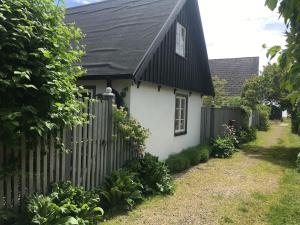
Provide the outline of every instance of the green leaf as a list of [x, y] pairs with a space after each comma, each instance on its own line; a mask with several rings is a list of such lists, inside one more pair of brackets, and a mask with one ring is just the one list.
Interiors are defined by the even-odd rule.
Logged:
[[267, 57], [271, 59], [270, 60], [274, 58], [281, 50], [281, 46], [274, 46], [270, 48], [267, 53]]
[[277, 6], [278, 0], [266, 0], [265, 4], [269, 9], [273, 11]]
[[39, 89], [34, 85], [30, 84], [24, 84], [24, 87], [29, 89], [30, 88], [37, 90]]
[[69, 216], [56, 220], [54, 224], [52, 225], [79, 225], [78, 220], [73, 217]]

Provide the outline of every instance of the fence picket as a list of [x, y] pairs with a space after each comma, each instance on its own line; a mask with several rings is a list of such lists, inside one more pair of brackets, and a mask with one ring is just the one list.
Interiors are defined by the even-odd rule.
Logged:
[[[4, 204], [4, 187], [3, 185], [4, 183], [2, 178], [0, 178], [0, 209]], [[4, 151], [3, 146], [3, 145], [4, 144], [0, 143], [0, 169], [3, 169], [4, 165], [3, 166], [4, 156], [3, 149]]]
[[[112, 123], [112, 100], [110, 96], [106, 99], [97, 99], [93, 102], [85, 102], [86, 107], [81, 108], [82, 113], [89, 112], [90, 116], [89, 120], [89, 124], [78, 124], [71, 129], [65, 128], [59, 130], [55, 133], [49, 133], [42, 138], [38, 138], [36, 145], [32, 145], [28, 146], [24, 137], [20, 139], [20, 144], [18, 148], [13, 149], [9, 149], [0, 143], [0, 170], [4, 167], [14, 158], [17, 162], [17, 170], [15, 174], [6, 176], [3, 180], [0, 180], [0, 209], [4, 207], [14, 207], [17, 209], [20, 204], [27, 195], [35, 192], [47, 194], [49, 186], [53, 181], [70, 180], [77, 186], [83, 186], [87, 189], [93, 189], [101, 184], [106, 176], [113, 170], [119, 168], [126, 160], [135, 156], [136, 154], [132, 152], [124, 141], [122, 136], [116, 128], [116, 124]], [[69, 155], [56, 148], [61, 141], [66, 147], [72, 149]]]
[[[19, 204], [19, 200], [18, 196], [19, 190], [18, 191], [19, 187], [18, 181], [19, 177], [18, 172], [19, 168], [18, 167], [19, 167], [18, 162], [17, 164], [17, 172], [16, 170], [13, 176], [13, 202], [14, 202], [13, 206], [16, 208], [17, 208]], [[20, 149], [19, 147], [13, 150], [14, 152], [14, 158], [16, 161], [17, 162], [19, 161], [19, 155]]]
[[48, 161], [49, 149], [47, 148], [48, 144], [48, 137], [46, 136], [43, 140], [44, 153], [43, 158], [43, 193], [46, 193], [47, 192], [48, 180]]

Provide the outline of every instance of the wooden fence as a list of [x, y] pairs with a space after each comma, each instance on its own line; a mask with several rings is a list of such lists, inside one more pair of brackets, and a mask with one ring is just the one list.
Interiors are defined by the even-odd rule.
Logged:
[[[23, 137], [18, 148], [10, 149], [0, 144], [0, 169], [3, 175], [0, 179], [0, 208], [16, 208], [20, 207], [25, 196], [35, 193], [47, 193], [51, 183], [70, 180], [75, 186], [83, 186], [85, 189], [90, 190], [98, 186], [103, 182], [104, 178], [114, 170], [120, 168], [126, 160], [130, 159], [139, 155], [130, 149], [130, 144], [127, 143], [117, 129], [112, 117], [112, 97], [105, 99], [98, 99], [93, 102], [87, 102], [82, 111], [90, 114], [88, 123], [70, 128], [65, 128], [59, 131], [49, 134], [38, 140], [36, 145], [28, 145]], [[71, 151], [68, 153], [58, 150], [62, 143]], [[9, 171], [13, 172], [4, 174], [3, 171]]]
[[202, 107], [201, 116], [201, 143], [205, 144], [210, 142], [211, 139], [215, 138], [215, 137], [224, 133], [225, 126], [224, 125], [229, 123], [229, 121], [234, 121], [235, 126], [238, 127], [243, 123], [247, 123], [251, 126], [257, 126], [259, 122], [259, 112], [252, 112], [248, 119], [247, 116], [241, 108], [237, 107], [224, 107], [219, 108], [215, 107]]

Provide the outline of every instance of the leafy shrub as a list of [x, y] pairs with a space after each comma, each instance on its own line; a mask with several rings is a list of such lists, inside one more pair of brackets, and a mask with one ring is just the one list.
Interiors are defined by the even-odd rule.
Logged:
[[296, 165], [299, 172], [300, 172], [300, 152], [297, 156]]
[[177, 173], [185, 170], [189, 168], [191, 165], [190, 159], [188, 158], [186, 154], [172, 154], [174, 155], [170, 155], [166, 161], [165, 161], [167, 165], [170, 170], [171, 173]]
[[136, 203], [142, 200], [142, 190], [143, 186], [139, 182], [134, 179], [134, 174], [122, 169], [114, 171], [110, 176], [106, 177], [105, 181], [102, 187], [96, 191], [100, 195], [101, 201], [101, 206], [106, 210], [112, 213], [116, 211], [123, 210], [132, 210]]
[[52, 225], [59, 225], [68, 224], [89, 225], [96, 224], [100, 220], [104, 213], [102, 208], [98, 207], [100, 200], [98, 195], [91, 192], [85, 191], [79, 187], [75, 187], [69, 182], [63, 182], [54, 185], [51, 192], [49, 196], [39, 195], [34, 195], [29, 198], [26, 205], [26, 209], [25, 213], [29, 224]]
[[255, 140], [257, 138], [256, 129], [253, 127], [242, 127], [238, 129], [236, 134], [237, 136], [238, 142], [239, 140], [240, 144], [242, 144]]
[[20, 219], [20, 215], [16, 214], [18, 213], [12, 209], [0, 209], [0, 224], [3, 225], [18, 225], [22, 219], [21, 217]]
[[145, 147], [145, 140], [148, 138], [149, 134], [149, 130], [142, 127], [140, 123], [136, 120], [134, 118], [130, 117], [128, 113], [123, 107], [119, 108], [115, 105], [113, 105], [113, 116], [115, 123], [116, 127], [120, 132], [124, 138], [125, 141], [129, 143], [134, 150], [139, 152], [142, 153]]
[[236, 130], [234, 126], [232, 125], [224, 125], [225, 127], [224, 134], [224, 138], [230, 139], [234, 146], [234, 147], [238, 148], [236, 147], [239, 147], [239, 142], [236, 135]]
[[257, 127], [258, 130], [262, 131], [266, 131], [268, 130], [270, 126], [269, 122], [270, 108], [269, 106], [261, 105], [258, 106], [259, 116], [259, 123]]
[[221, 158], [228, 158], [232, 156], [235, 151], [235, 147], [234, 144], [230, 138], [224, 137], [218, 137], [216, 138], [215, 138], [212, 144], [212, 154], [214, 157]]
[[59, 5], [55, 4], [53, 0], [5, 0], [0, 3], [1, 18], [0, 23], [1, 41], [0, 62], [0, 106], [1, 110], [0, 117], [0, 140], [8, 144], [17, 144], [18, 139], [21, 134], [25, 134], [29, 139], [34, 140], [36, 136], [41, 136], [53, 128], [62, 126], [66, 124], [72, 124], [81, 121], [82, 119], [79, 113], [80, 109], [80, 105], [77, 98], [80, 94], [80, 89], [76, 85], [77, 78], [83, 74], [83, 69], [79, 66], [75, 66], [83, 54], [83, 49], [80, 44], [73, 48], [71, 43], [78, 43], [82, 35], [79, 29], [71, 25], [66, 25], [64, 21], [65, 9]]
[[173, 184], [171, 176], [168, 168], [164, 162], [160, 161], [157, 156], [154, 156], [147, 152], [143, 157], [136, 159], [131, 160], [126, 162], [124, 167], [130, 171], [136, 174], [136, 178], [140, 181], [143, 186], [143, 194], [147, 195], [156, 194], [169, 194], [173, 193]]
[[180, 172], [187, 169], [191, 166], [199, 164], [199, 163], [208, 161], [210, 153], [210, 147], [206, 145], [200, 145], [198, 146], [192, 147], [185, 150], [177, 154], [174, 154], [170, 155], [166, 161], [166, 163], [172, 173], [175, 173]]

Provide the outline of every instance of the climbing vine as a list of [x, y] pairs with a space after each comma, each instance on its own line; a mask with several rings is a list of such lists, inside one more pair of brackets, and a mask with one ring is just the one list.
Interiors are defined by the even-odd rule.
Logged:
[[115, 105], [113, 105], [113, 118], [116, 129], [120, 132], [126, 143], [130, 144], [130, 145], [133, 149], [133, 150], [137, 151], [141, 154], [145, 149], [145, 142], [147, 138], [148, 138], [150, 133], [149, 130], [141, 126], [140, 122], [133, 118], [129, 116], [128, 112], [122, 107], [119, 108]]

